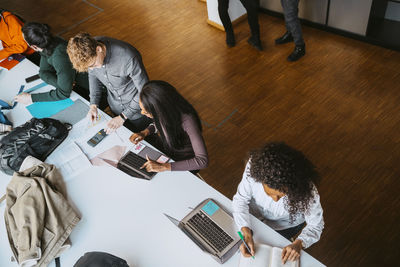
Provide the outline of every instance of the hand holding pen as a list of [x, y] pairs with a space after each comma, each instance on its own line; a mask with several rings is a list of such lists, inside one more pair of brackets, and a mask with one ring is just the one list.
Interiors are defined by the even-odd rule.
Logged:
[[240, 247], [240, 250], [243, 256], [246, 257], [250, 257], [250, 256], [254, 259], [255, 252], [254, 247], [254, 242], [252, 236], [252, 232], [250, 228], [246, 227], [242, 227], [241, 232], [239, 231], [238, 233], [241, 239], [242, 239], [242, 243]]

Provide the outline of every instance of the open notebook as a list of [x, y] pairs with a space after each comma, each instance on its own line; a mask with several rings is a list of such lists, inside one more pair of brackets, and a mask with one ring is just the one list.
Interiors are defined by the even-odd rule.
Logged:
[[256, 244], [256, 251], [254, 259], [250, 257], [246, 258], [242, 254], [239, 261], [239, 267], [299, 267], [299, 261], [288, 261], [284, 264], [282, 264], [281, 257], [282, 249], [277, 247], [272, 247], [268, 245], [264, 244]]

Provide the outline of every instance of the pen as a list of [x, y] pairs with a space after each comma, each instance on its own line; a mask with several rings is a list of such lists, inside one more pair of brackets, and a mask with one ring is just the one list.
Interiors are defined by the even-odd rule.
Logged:
[[[250, 254], [251, 252], [251, 250], [245, 241], [243, 236], [241, 232], [239, 231], [238, 230], [238, 234], [246, 248], [249, 252]], [[256, 257], [252, 256], [253, 259]]]

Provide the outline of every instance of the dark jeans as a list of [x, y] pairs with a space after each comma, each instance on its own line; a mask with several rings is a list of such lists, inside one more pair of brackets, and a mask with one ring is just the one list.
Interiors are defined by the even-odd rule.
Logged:
[[125, 125], [128, 129], [135, 133], [137, 133], [147, 128], [148, 126], [152, 121], [151, 119], [146, 116], [142, 115], [139, 119], [133, 120], [129, 120], [131, 119], [126, 120]]
[[[245, 8], [247, 12], [248, 21], [250, 28], [252, 37], [259, 39], [260, 35], [258, 19], [258, 15], [259, 1], [257, 0], [240, 0], [242, 4]], [[225, 29], [227, 35], [229, 34], [233, 35], [233, 29], [231, 21], [228, 12], [229, 4], [229, 0], [218, 0], [218, 9], [220, 18]]]
[[283, 8], [285, 20], [286, 27], [288, 32], [293, 36], [294, 42], [296, 46], [300, 46], [304, 45], [304, 41], [302, 37], [302, 32], [300, 22], [298, 18], [298, 8], [299, 0], [281, 0], [281, 4]]
[[287, 239], [290, 240], [296, 236], [303, 228], [306, 224], [304, 221], [303, 223], [291, 228], [281, 230], [277, 231], [280, 234]]

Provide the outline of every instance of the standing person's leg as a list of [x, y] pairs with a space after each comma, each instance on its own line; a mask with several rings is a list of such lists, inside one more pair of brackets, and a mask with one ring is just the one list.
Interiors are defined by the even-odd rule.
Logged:
[[261, 43], [260, 36], [260, 32], [258, 19], [259, 1], [260, 0], [240, 0], [242, 4], [245, 8], [247, 12], [248, 21], [250, 28], [251, 32], [251, 36], [248, 40], [249, 44], [250, 44], [260, 51], [263, 50]]
[[229, 0], [218, 0], [218, 8], [219, 16], [221, 20], [225, 30], [226, 34], [226, 42], [229, 47], [231, 47], [235, 46], [235, 39], [234, 35], [233, 28], [228, 12], [229, 4]]
[[302, 32], [300, 22], [298, 18], [298, 8], [299, 0], [280, 0], [283, 8], [286, 26], [287, 30], [292, 36], [295, 43], [295, 48], [293, 52], [286, 58], [290, 61], [295, 61], [305, 55], [305, 44], [302, 36]]

